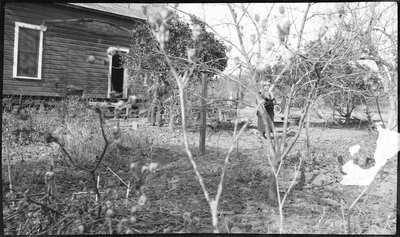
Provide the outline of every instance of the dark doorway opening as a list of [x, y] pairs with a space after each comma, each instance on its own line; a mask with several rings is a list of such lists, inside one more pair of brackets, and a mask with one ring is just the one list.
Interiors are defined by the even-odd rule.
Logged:
[[111, 79], [111, 84], [112, 86], [111, 91], [115, 91], [117, 94], [121, 94], [120, 95], [116, 97], [122, 97], [124, 77], [124, 69], [122, 66], [122, 59], [120, 55], [118, 54], [116, 54], [112, 56], [112, 60]]

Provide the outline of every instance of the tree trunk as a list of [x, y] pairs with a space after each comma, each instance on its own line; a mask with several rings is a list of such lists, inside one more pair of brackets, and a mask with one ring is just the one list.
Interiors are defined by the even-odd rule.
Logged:
[[148, 118], [150, 124], [151, 123], [152, 126], [154, 126], [156, 121], [156, 106], [153, 102], [150, 106]]
[[347, 113], [346, 114], [346, 118], [345, 116], [346, 120], [345, 121], [347, 127], [348, 125], [349, 127], [351, 114], [349, 112]]
[[276, 180], [274, 175], [273, 172], [271, 174], [269, 186], [268, 196], [268, 200], [272, 203], [277, 203], [278, 199], [277, 198], [277, 191]]
[[157, 103], [157, 107], [156, 120], [158, 126], [161, 127], [163, 123], [162, 118], [162, 105], [159, 103]]
[[205, 106], [206, 104], [207, 84], [207, 76], [206, 74], [202, 74], [202, 96], [201, 100], [200, 123], [200, 136], [199, 147], [200, 155], [205, 155], [205, 147], [206, 129], [206, 110]]
[[[268, 199], [271, 203], [277, 204], [278, 202], [278, 198], [276, 182], [276, 178], [272, 170], [271, 171], [271, 175], [269, 184]], [[276, 152], [278, 153], [275, 153], [275, 157], [272, 157], [269, 153], [269, 156], [271, 156], [271, 160], [275, 170], [277, 170], [279, 166], [280, 158], [280, 152]]]
[[349, 126], [350, 122], [350, 118], [351, 114], [349, 107], [349, 106], [347, 103], [346, 109], [347, 109], [345, 117], [345, 122], [346, 126]]
[[286, 96], [283, 96], [283, 98], [280, 104], [283, 111], [286, 107]]

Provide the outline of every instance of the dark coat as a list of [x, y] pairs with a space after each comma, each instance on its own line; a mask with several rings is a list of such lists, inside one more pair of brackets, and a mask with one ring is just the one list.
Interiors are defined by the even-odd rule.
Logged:
[[[264, 107], [271, 118], [273, 122], [274, 119], [274, 106], [273, 99], [265, 98], [264, 101]], [[259, 111], [257, 111], [258, 120], [257, 129], [261, 132], [265, 132], [265, 127]]]

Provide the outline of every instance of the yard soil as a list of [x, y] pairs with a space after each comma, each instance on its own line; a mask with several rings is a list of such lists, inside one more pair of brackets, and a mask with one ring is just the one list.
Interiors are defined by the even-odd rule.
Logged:
[[[337, 157], [342, 155], [344, 162], [356, 158], [361, 161], [373, 156], [376, 147], [377, 133], [369, 133], [366, 129], [311, 127], [309, 132], [311, 145], [310, 152], [303, 162], [305, 173], [305, 187], [295, 185], [288, 194], [283, 208], [284, 218], [283, 228], [286, 233], [307, 234], [347, 234], [347, 221], [342, 218], [348, 216], [347, 209], [366, 187], [352, 186], [344, 186], [340, 184], [341, 176]], [[155, 140], [151, 156], [138, 161], [159, 163], [160, 171], [149, 179], [144, 189], [147, 196], [146, 209], [148, 213], [146, 218], [138, 218], [139, 222], [148, 223], [149, 229], [162, 231], [165, 226], [172, 226], [172, 231], [177, 231], [183, 224], [182, 214], [188, 212], [200, 219], [200, 223], [192, 227], [191, 232], [212, 232], [210, 209], [186, 153], [182, 140], [182, 131], [178, 129], [172, 130], [166, 127], [151, 127], [139, 125], [138, 129], [126, 128], [122, 130], [134, 133], [153, 133]], [[221, 233], [228, 233], [232, 226], [244, 233], [279, 233], [279, 211], [277, 206], [267, 202], [268, 181], [271, 174], [264, 140], [260, 139], [254, 129], [247, 129], [234, 146], [223, 185], [223, 192], [218, 208], [220, 213], [219, 228]], [[393, 157], [375, 179], [375, 184], [359, 201], [351, 213], [351, 232], [359, 234], [395, 234], [396, 227], [397, 157]], [[198, 152], [199, 132], [191, 130], [188, 136], [191, 151], [211, 197], [215, 197], [220, 179], [222, 166], [228, 150], [232, 143], [232, 131], [209, 129], [206, 135], [206, 155], [200, 156]], [[59, 149], [53, 145], [34, 144], [10, 149], [9, 155], [14, 163], [24, 161], [27, 169], [20, 174], [41, 174], [49, 167], [50, 157], [59, 157]], [[294, 176], [294, 166], [298, 164], [300, 155], [305, 153], [305, 131], [303, 128], [300, 138], [283, 164], [283, 169], [278, 179], [281, 196], [285, 194]], [[89, 179], [76, 170], [67, 179], [65, 164], [57, 163], [58, 178], [57, 183], [62, 198], [70, 199], [73, 192], [82, 191], [81, 179]], [[121, 178], [127, 180], [129, 176], [126, 166], [118, 165], [109, 165]], [[102, 166], [100, 176], [104, 179], [119, 181], [110, 171]], [[362, 149], [353, 158], [349, 155], [348, 147], [360, 144]], [[136, 155], [137, 150], [121, 149], [118, 155], [125, 157]], [[5, 149], [3, 149], [3, 172], [6, 168]], [[45, 182], [37, 182], [38, 187]], [[298, 184], [299, 176], [294, 183]], [[36, 186], [30, 189], [35, 190]]]

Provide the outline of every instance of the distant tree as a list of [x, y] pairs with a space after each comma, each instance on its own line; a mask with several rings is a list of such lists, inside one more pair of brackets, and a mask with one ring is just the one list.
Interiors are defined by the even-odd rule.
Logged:
[[[189, 67], [191, 63], [195, 62], [197, 66], [194, 71], [193, 76], [193, 82], [187, 90], [192, 90], [200, 85], [200, 73], [206, 73], [210, 76], [214, 75], [216, 71], [223, 71], [227, 65], [226, 48], [222, 41], [216, 39], [213, 33], [204, 31], [204, 25], [194, 16], [191, 21], [192, 28], [196, 27], [201, 33], [196, 39], [193, 39], [190, 24], [180, 19], [178, 15], [172, 14], [168, 22], [168, 31], [169, 39], [165, 43], [164, 48], [174, 67], [178, 72], [183, 74]], [[132, 76], [133, 80], [144, 82], [148, 85], [148, 95], [151, 102], [150, 111], [149, 115], [154, 114], [155, 110], [159, 113], [164, 101], [173, 102], [175, 83], [170, 74], [170, 70], [160, 49], [160, 45], [151, 30], [152, 24], [142, 24], [132, 32], [132, 44], [131, 49], [126, 58], [125, 64]]]
[[[344, 40], [342, 39], [333, 38], [322, 41], [321, 40], [311, 42], [305, 45], [304, 50], [305, 54], [300, 58], [301, 64], [299, 69], [303, 75], [307, 75], [309, 81], [315, 79], [316, 76], [314, 72], [310, 73], [312, 62], [318, 60], [323, 64], [327, 65], [324, 69], [324, 80], [321, 80], [318, 96], [325, 99], [340, 115], [346, 118], [346, 125], [350, 123], [351, 116], [357, 106], [361, 105], [370, 91], [370, 79], [366, 79], [369, 74], [367, 72], [355, 67], [351, 64], [360, 54], [360, 50], [356, 48], [349, 49], [345, 46], [350, 42], [343, 42], [338, 45], [338, 40]], [[321, 52], [328, 52], [327, 57], [322, 57]], [[307, 93], [305, 92], [303, 87], [299, 94]], [[337, 45], [337, 47], [330, 49], [333, 45]]]
[[[381, 2], [377, 3], [373, 2], [363, 3], [349, 3], [346, 7], [346, 12], [351, 13], [348, 17], [343, 19], [342, 29], [348, 25], [348, 31], [355, 32], [360, 36], [357, 39], [363, 51], [357, 66], [365, 70], [371, 72], [368, 78], [374, 92], [376, 98], [381, 97], [387, 98], [389, 102], [388, 117], [388, 129], [395, 129], [398, 122], [398, 74], [397, 66], [398, 52], [398, 11], [397, 4], [392, 2]], [[380, 87], [384, 90], [379, 90]], [[364, 65], [369, 64], [369, 66]]]
[[337, 9], [341, 14], [337, 20], [333, 20], [331, 11], [321, 17], [321, 21], [327, 24], [322, 26], [323, 31], [330, 30], [331, 34], [326, 36], [322, 34], [317, 41], [311, 42], [304, 47], [308, 55], [317, 58], [320, 53], [329, 50], [330, 55], [335, 55], [330, 61], [329, 68], [324, 69], [326, 80], [321, 81], [323, 86], [320, 90], [321, 96], [328, 100], [335, 108], [339, 114], [345, 117], [348, 124], [355, 107], [365, 102], [366, 97], [375, 97], [377, 101], [381, 96], [388, 99], [390, 108], [388, 124], [390, 128], [395, 127], [397, 122], [397, 24], [397, 10], [392, 3], [359, 3], [341, 3], [336, 5]]

